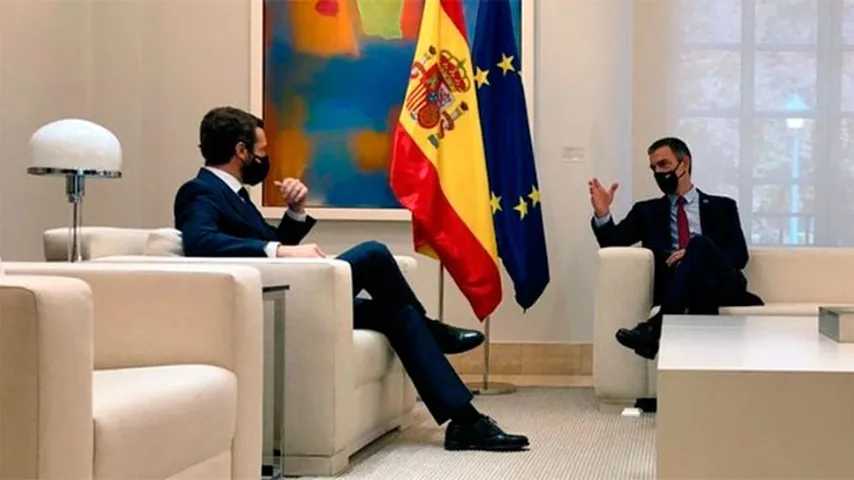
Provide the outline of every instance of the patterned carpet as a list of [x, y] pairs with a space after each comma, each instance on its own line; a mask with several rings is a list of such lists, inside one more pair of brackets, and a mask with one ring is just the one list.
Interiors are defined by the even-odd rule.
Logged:
[[412, 480], [463, 479], [467, 480], [524, 479], [654, 479], [655, 472], [654, 417], [645, 415], [641, 417], [621, 417], [618, 409], [599, 410], [591, 388], [528, 388], [511, 395], [476, 398], [477, 408], [496, 419], [507, 431], [528, 434], [532, 444], [530, 451], [518, 453], [448, 452], [443, 449], [444, 429], [436, 426], [425, 410], [419, 409], [417, 423], [403, 431], [390, 434], [368, 447], [353, 458], [351, 470], [341, 475], [343, 479]]

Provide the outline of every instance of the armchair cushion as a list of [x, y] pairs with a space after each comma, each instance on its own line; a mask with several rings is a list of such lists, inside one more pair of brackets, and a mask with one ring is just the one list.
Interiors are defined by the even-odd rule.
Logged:
[[171, 228], [161, 228], [150, 231], [144, 247], [143, 254], [149, 256], [159, 256], [180, 257], [184, 256], [182, 237], [181, 231]]
[[[117, 228], [111, 227], [85, 227], [80, 230], [81, 251], [83, 259], [90, 259], [113, 255], [139, 254], [143, 252], [150, 230], [144, 229]], [[65, 261], [67, 257], [67, 249], [69, 234], [69, 228], [56, 228], [45, 231], [43, 236], [45, 259], [49, 261]]]
[[354, 387], [358, 387], [371, 382], [380, 380], [388, 374], [397, 359], [385, 336], [378, 332], [367, 330], [354, 330], [353, 334], [354, 362], [355, 366], [354, 371], [355, 377]]
[[766, 304], [795, 302], [827, 305], [834, 304], [850, 304], [854, 298], [850, 286], [851, 272], [854, 267], [854, 248], [824, 247], [804, 247], [794, 248], [774, 247], [772, 248], [754, 248], [750, 250], [750, 260], [744, 272], [748, 280], [748, 289], [761, 297]]
[[94, 400], [93, 407], [95, 456], [94, 478], [165, 478], [230, 449], [235, 432], [237, 400], [237, 379], [234, 373], [222, 368], [204, 365], [173, 365], [169, 366], [101, 370], [94, 372], [93, 384]]

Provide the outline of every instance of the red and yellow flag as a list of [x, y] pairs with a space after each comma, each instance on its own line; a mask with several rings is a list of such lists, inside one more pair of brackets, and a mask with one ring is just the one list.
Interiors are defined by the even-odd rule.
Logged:
[[472, 306], [476, 316], [482, 320], [496, 309], [502, 296], [484, 150], [470, 54], [460, 0], [426, 0], [409, 83], [400, 116], [394, 132], [390, 173], [392, 189], [401, 203], [412, 212], [415, 247], [418, 252], [440, 259]]

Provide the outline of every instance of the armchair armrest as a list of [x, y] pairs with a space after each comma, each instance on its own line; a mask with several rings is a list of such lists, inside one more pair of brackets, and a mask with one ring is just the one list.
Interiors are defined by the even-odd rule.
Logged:
[[49, 277], [0, 276], [0, 393], [0, 478], [34, 478], [53, 479], [70, 478], [91, 479], [93, 450], [92, 405], [93, 327], [93, 307], [91, 290], [84, 282], [74, 279]]
[[273, 261], [268, 274], [288, 283], [290, 287], [287, 298], [285, 340], [285, 383], [285, 429], [293, 434], [284, 436], [286, 456], [333, 456], [345, 450], [352, 436], [353, 394], [355, 375], [353, 369], [353, 297], [350, 267], [345, 261], [325, 259], [317, 260], [293, 259]]
[[647, 394], [647, 362], [616, 342], [614, 335], [619, 328], [632, 328], [639, 322], [648, 318], [652, 305], [653, 296], [654, 262], [652, 252], [646, 249], [629, 247], [599, 249], [594, 314], [594, 363], [593, 367], [594, 385], [597, 397], [614, 400], [633, 399]]

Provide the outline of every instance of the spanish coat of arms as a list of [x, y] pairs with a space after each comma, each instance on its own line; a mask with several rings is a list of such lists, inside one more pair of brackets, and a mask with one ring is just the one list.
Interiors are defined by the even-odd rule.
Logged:
[[428, 139], [434, 147], [438, 148], [440, 142], [445, 136], [446, 132], [453, 130], [456, 122], [470, 108], [465, 101], [457, 102], [453, 94], [467, 92], [471, 87], [471, 82], [465, 68], [465, 63], [446, 50], [437, 53], [437, 49], [431, 45], [421, 59], [413, 62], [409, 79], [418, 81], [418, 85], [410, 93], [405, 102], [405, 107], [413, 119], [424, 129], [432, 129], [438, 126], [438, 132], [429, 135]]

